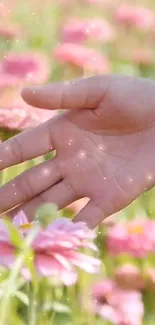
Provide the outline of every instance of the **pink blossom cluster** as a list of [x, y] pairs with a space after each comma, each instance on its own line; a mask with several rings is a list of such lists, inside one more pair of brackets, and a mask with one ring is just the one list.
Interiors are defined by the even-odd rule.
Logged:
[[103, 43], [111, 41], [113, 41], [115, 37], [115, 30], [109, 22], [103, 19], [86, 19], [81, 20], [74, 18], [76, 19], [71, 19], [66, 22], [63, 27], [62, 32], [62, 40], [63, 42], [72, 43], [80, 43], [87, 40], [91, 38], [92, 39], [96, 41], [100, 41]]
[[153, 220], [137, 220], [132, 222], [124, 223], [119, 223], [110, 228], [108, 231], [106, 242], [108, 251], [109, 252], [114, 255], [117, 255], [122, 253], [126, 253], [136, 257], [143, 258], [150, 254], [155, 252], [155, 221]]
[[86, 70], [92, 71], [96, 73], [108, 73], [110, 70], [110, 64], [107, 58], [105, 57], [100, 53], [93, 49], [88, 48], [84, 46], [72, 43], [64, 43], [59, 45], [55, 48], [54, 53], [53, 53], [55, 57], [59, 62], [74, 65]]
[[[39, 276], [46, 277], [56, 276], [60, 280], [66, 285], [70, 285], [76, 282], [77, 276], [76, 267], [79, 267], [87, 272], [94, 273], [99, 272], [100, 262], [97, 258], [80, 253], [80, 249], [85, 248], [96, 250], [96, 247], [93, 242], [95, 235], [92, 231], [88, 229], [85, 223], [74, 223], [66, 218], [61, 218], [50, 224], [44, 229], [41, 228], [33, 242], [32, 246], [34, 253], [34, 262], [36, 270]], [[11, 242], [10, 233], [4, 220], [0, 219], [0, 224], [0, 264], [8, 268], [12, 268], [17, 251], [15, 245]], [[14, 217], [13, 222], [14, 226], [16, 226], [24, 240], [32, 229], [34, 223], [29, 223], [24, 213], [21, 211]], [[28, 281], [30, 277], [30, 271], [23, 265], [21, 272]]]
[[[4, 127], [8, 129], [24, 130], [25, 129], [33, 127], [39, 125], [42, 121], [42, 123], [53, 117], [57, 114], [57, 111], [43, 110], [27, 105], [22, 99], [17, 97], [18, 98], [12, 99], [10, 106], [8, 101], [7, 103], [4, 96], [4, 101], [2, 107], [0, 107], [0, 127]], [[5, 106], [6, 103], [6, 108]]]
[[117, 9], [115, 13], [115, 17], [118, 23], [128, 27], [137, 27], [141, 29], [142, 30], [147, 30], [153, 26], [154, 19], [154, 15], [152, 11], [144, 7], [133, 5], [124, 4], [117, 8]]
[[47, 60], [46, 56], [40, 53], [36, 53], [32, 52], [33, 53], [24, 53], [18, 54], [12, 53], [5, 56], [4, 57], [0, 64], [0, 77], [2, 80], [3, 76], [14, 77], [18, 78], [19, 82], [23, 81], [27, 83], [42, 83], [46, 81], [47, 81], [49, 72], [48, 60]]
[[105, 279], [100, 282], [95, 284], [93, 288], [92, 294], [95, 312], [101, 316], [104, 319], [110, 322], [114, 325], [142, 325], [142, 321], [144, 312], [144, 310], [141, 293], [137, 291], [131, 290], [126, 291], [119, 288], [116, 283], [109, 279]]

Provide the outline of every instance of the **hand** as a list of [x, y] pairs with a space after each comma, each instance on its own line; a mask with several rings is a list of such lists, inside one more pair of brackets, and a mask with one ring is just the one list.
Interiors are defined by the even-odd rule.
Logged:
[[137, 79], [132, 77], [114, 76], [100, 76], [66, 83], [59, 83], [23, 90], [22, 95], [27, 103], [41, 108], [52, 109], [68, 109], [64, 114], [60, 115], [33, 129], [20, 134], [3, 143], [0, 147], [0, 161], [1, 170], [7, 167], [36, 157], [56, 149], [56, 157], [23, 173], [0, 189], [0, 207], [1, 213], [20, 204], [19, 209], [23, 209], [29, 218], [33, 218], [36, 207], [44, 202], [53, 202], [61, 209], [80, 198], [86, 197], [90, 199], [86, 206], [75, 216], [75, 221], [86, 221], [89, 227], [95, 227], [105, 218], [125, 207], [145, 191], [154, 186], [155, 175], [155, 83], [145, 79]]

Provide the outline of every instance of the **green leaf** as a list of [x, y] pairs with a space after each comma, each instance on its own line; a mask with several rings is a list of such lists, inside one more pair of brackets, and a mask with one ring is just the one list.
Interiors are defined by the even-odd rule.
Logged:
[[21, 248], [23, 244], [24, 239], [23, 238], [21, 234], [18, 229], [14, 226], [10, 220], [6, 219], [5, 218], [5, 222], [8, 228], [10, 235], [10, 240], [13, 245], [19, 248]]
[[69, 306], [66, 305], [59, 302], [52, 302], [48, 301], [50, 302], [46, 302], [43, 307], [43, 308], [45, 312], [52, 311], [59, 313], [67, 313], [67, 314], [71, 313], [71, 308], [70, 310]]
[[14, 295], [23, 303], [27, 306], [28, 306], [28, 298], [26, 294], [20, 291], [16, 291]]
[[2, 284], [2, 282], [3, 282], [7, 279], [9, 274], [9, 270], [4, 268], [3, 270], [3, 267], [0, 271], [0, 284]]

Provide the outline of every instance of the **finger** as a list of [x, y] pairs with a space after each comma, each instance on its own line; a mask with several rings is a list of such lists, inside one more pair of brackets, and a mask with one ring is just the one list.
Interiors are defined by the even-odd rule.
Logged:
[[62, 179], [59, 171], [57, 167], [57, 158], [53, 159], [45, 162], [25, 172], [18, 176], [13, 180], [6, 184], [0, 188], [0, 212], [2, 213], [18, 205], [27, 201], [44, 191], [51, 186], [58, 182]]
[[14, 217], [18, 212], [22, 210], [25, 214], [27, 216], [28, 220], [32, 220], [35, 216], [36, 211], [41, 204], [46, 203], [52, 203], [57, 205], [59, 210], [64, 208], [73, 202], [78, 199], [78, 198], [72, 188], [68, 186], [64, 180], [57, 184], [56, 184], [28, 202], [22, 205], [10, 213], [11, 217]]
[[53, 129], [57, 126], [57, 117], [54, 118], [44, 123], [33, 129], [25, 131], [19, 134], [4, 142], [0, 146], [0, 170], [12, 166], [37, 157], [49, 152], [54, 149], [54, 144], [52, 138], [52, 133]]
[[99, 208], [91, 199], [82, 210], [78, 213], [74, 219], [75, 222], [79, 222], [81, 221], [87, 223], [88, 227], [92, 229], [99, 225], [103, 220], [105, 218], [104, 213], [101, 208]]
[[100, 76], [96, 77], [93, 77], [66, 82], [56, 83], [43, 86], [38, 86], [31, 88], [26, 88], [22, 90], [22, 96], [25, 101], [29, 104], [36, 107], [41, 108], [53, 110], [60, 109], [68, 109], [91, 108], [95, 108], [103, 97], [109, 87], [109, 85], [111, 82], [111, 76]]

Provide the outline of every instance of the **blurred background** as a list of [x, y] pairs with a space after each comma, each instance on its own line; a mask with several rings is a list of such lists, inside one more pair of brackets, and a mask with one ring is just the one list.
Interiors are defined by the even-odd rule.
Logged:
[[[54, 116], [59, 112], [42, 110], [29, 106], [20, 98], [20, 91], [25, 85], [39, 84], [95, 75], [104, 74], [118, 73], [155, 79], [155, 2], [151, 0], [48, 0], [0, 0], [0, 142], [23, 130], [37, 125]], [[103, 261], [102, 273], [95, 281], [93, 288], [90, 279], [81, 277], [79, 282], [80, 292], [80, 299], [77, 303], [78, 289], [73, 299], [77, 304], [78, 308], [82, 310], [79, 323], [84, 325], [105, 324], [128, 325], [155, 325], [155, 258], [154, 254], [155, 248], [155, 193], [154, 189], [139, 198], [124, 210], [106, 220], [99, 228], [97, 242], [99, 249], [99, 255]], [[2, 184], [23, 171], [48, 158], [50, 156], [37, 159], [3, 171], [0, 177]], [[65, 325], [76, 324], [78, 318], [75, 305], [74, 310], [76, 317], [71, 321], [68, 309], [59, 305], [57, 312], [56, 325], [61, 319]], [[85, 204], [85, 198], [73, 204], [66, 210], [69, 217], [73, 215]], [[96, 316], [92, 316], [92, 306], [83, 310], [84, 303], [92, 293]], [[16, 324], [23, 324], [17, 317]], [[118, 301], [124, 302], [123, 307], [119, 305]], [[125, 315], [122, 319], [118, 314]], [[59, 317], [61, 312], [63, 318]]]

